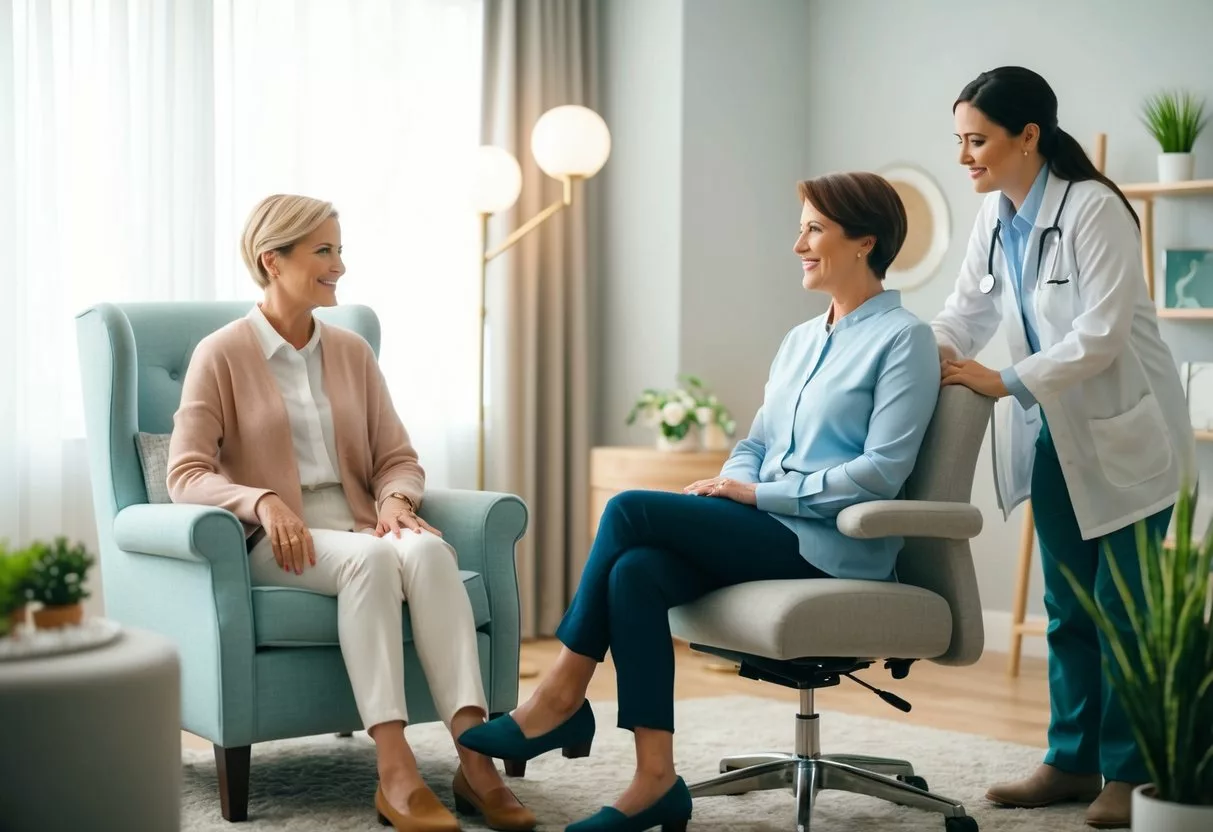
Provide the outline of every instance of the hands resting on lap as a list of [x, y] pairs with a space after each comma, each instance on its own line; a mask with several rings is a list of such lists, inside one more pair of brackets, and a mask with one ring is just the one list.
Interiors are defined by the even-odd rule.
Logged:
[[[263, 496], [256, 505], [256, 514], [271, 544], [275, 561], [285, 571], [300, 575], [308, 566], [315, 566], [316, 561], [314, 541], [310, 531], [306, 525], [277, 494], [270, 493]], [[391, 533], [400, 538], [402, 530], [410, 530], [417, 534], [427, 530], [440, 538], [443, 534], [417, 515], [409, 503], [393, 498], [387, 498], [380, 509], [378, 521], [373, 533], [379, 538]]]

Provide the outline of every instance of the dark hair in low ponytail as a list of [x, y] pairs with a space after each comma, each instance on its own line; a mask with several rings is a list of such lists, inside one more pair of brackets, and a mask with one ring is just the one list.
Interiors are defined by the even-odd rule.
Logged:
[[953, 106], [953, 112], [961, 102], [967, 102], [1014, 136], [1020, 135], [1028, 124], [1036, 123], [1040, 130], [1038, 149], [1047, 162], [1052, 174], [1062, 179], [1075, 182], [1093, 180], [1104, 184], [1118, 195], [1139, 226], [1140, 221], [1130, 202], [1118, 186], [1097, 169], [1077, 140], [1058, 126], [1056, 95], [1042, 76], [1024, 67], [1004, 66], [982, 73], [965, 87]]

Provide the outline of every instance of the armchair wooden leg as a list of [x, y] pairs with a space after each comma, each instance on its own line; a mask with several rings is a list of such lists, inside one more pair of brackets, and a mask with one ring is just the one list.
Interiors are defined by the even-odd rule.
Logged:
[[229, 822], [239, 822], [247, 820], [249, 788], [251, 746], [227, 748], [215, 744], [214, 749], [218, 778], [222, 817]]

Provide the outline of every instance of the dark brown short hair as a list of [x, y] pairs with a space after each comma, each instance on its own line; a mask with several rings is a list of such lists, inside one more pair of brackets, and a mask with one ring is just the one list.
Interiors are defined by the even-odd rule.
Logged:
[[869, 266], [878, 278], [882, 280], [904, 243], [907, 229], [907, 218], [904, 206], [897, 192], [888, 181], [876, 174], [865, 172], [833, 173], [798, 183], [798, 193], [802, 202], [807, 200], [817, 211], [841, 226], [847, 237], [851, 239], [871, 235], [876, 241], [867, 258]]

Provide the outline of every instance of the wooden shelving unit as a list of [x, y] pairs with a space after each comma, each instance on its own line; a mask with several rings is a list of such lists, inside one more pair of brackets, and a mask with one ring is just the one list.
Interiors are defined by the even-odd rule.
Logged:
[[1120, 186], [1121, 190], [1130, 198], [1137, 199], [1153, 199], [1159, 197], [1169, 197], [1213, 195], [1213, 180], [1193, 180], [1184, 182], [1166, 183], [1135, 183]]
[[1156, 311], [1159, 318], [1175, 319], [1180, 320], [1206, 320], [1213, 319], [1213, 309], [1204, 309], [1158, 308]]

